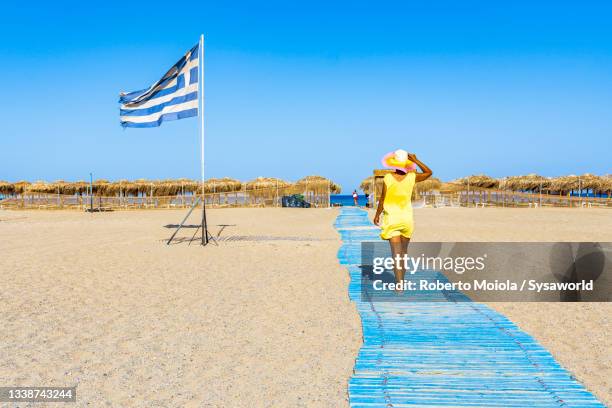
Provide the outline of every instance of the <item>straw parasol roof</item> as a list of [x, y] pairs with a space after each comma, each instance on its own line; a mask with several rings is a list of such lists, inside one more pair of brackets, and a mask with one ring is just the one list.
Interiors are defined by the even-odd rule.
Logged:
[[59, 194], [64, 194], [65, 190], [70, 188], [71, 183], [69, 183], [63, 180], [57, 180], [49, 184], [49, 187], [50, 193]]
[[450, 182], [445, 182], [441, 183], [440, 190], [443, 191], [449, 191], [453, 192], [465, 190], [465, 186], [459, 182], [457, 181], [452, 181]]
[[13, 194], [15, 190], [15, 189], [13, 184], [6, 181], [4, 181], [0, 180], [0, 194], [4, 195]]
[[44, 181], [39, 180], [29, 185], [25, 190], [25, 191], [29, 192], [42, 193], [50, 193], [57, 192], [53, 190], [53, 186], [51, 184]]
[[602, 189], [604, 182], [603, 178], [599, 176], [587, 173], [579, 176], [580, 186], [577, 188], [587, 189], [595, 191], [599, 191]]
[[612, 174], [608, 174], [601, 177], [601, 191], [603, 191], [612, 192]]
[[456, 182], [463, 185], [472, 187], [487, 188], [496, 188], [500, 185], [498, 180], [483, 174], [479, 175], [474, 175], [466, 177], [460, 179], [455, 181]]
[[14, 190], [15, 194], [23, 194], [28, 188], [31, 184], [30, 182], [22, 180], [15, 183], [13, 183]]
[[325, 177], [317, 175], [309, 175], [298, 180], [295, 184], [296, 187], [302, 188], [306, 188], [310, 191], [323, 191], [327, 193], [328, 189], [333, 194], [337, 194], [341, 192], [341, 187], [335, 183], [331, 180]]
[[177, 180], [176, 181], [177, 187], [181, 186], [179, 187], [182, 189], [178, 191], [182, 191], [194, 193], [201, 193], [201, 181], [194, 180], [188, 179], [179, 179]]
[[56, 187], [59, 187], [60, 193], [65, 194], [72, 195], [77, 193], [82, 194], [86, 192], [88, 188], [89, 183], [83, 180], [80, 180], [75, 182], [60, 182], [62, 183], [56, 182]]
[[549, 189], [553, 181], [551, 178], [549, 178], [535, 174], [531, 174], [524, 176], [514, 176], [503, 179], [500, 183], [501, 188], [510, 190], [515, 191], [530, 191], [539, 190], [540, 186], [544, 189]]
[[578, 189], [579, 181], [578, 176], [574, 175], [564, 176], [558, 177], [554, 179], [549, 187], [549, 191], [560, 192], [564, 192], [573, 190]]
[[274, 178], [259, 177], [255, 179], [247, 182], [246, 186], [248, 190], [253, 190], [270, 189], [278, 187], [280, 188], [287, 187], [291, 186], [291, 183], [282, 179]]
[[222, 178], [215, 178], [209, 179], [205, 181], [205, 193], [219, 193], [240, 191], [242, 187], [242, 183], [238, 180], [227, 177]]
[[109, 181], [105, 179], [99, 179], [92, 182], [92, 193], [96, 195], [101, 196], [108, 195], [108, 191], [109, 191], [112, 185], [111, 185], [110, 181]]
[[136, 194], [140, 191], [151, 194], [151, 188], [155, 196], [169, 196], [176, 195], [184, 191], [191, 191], [192, 188], [197, 189], [195, 181], [183, 179], [181, 180], [165, 179], [167, 180], [158, 180], [154, 181], [142, 180], [131, 188], [136, 190], [136, 192], [131, 194]]
[[362, 181], [359, 188], [365, 193], [368, 194], [372, 194], [372, 187], [374, 180], [374, 176], [369, 176], [371, 177], [368, 177]]
[[419, 192], [424, 192], [434, 190], [439, 190], [442, 185], [440, 179], [431, 177], [421, 182], [417, 182], [416, 186]]
[[[121, 180], [112, 184], [107, 191], [107, 192], [115, 194], [121, 193], [127, 195], [137, 195], [140, 193], [146, 194], [148, 196], [164, 196], [175, 195], [182, 191], [181, 184], [178, 180], [167, 179], [169, 180], [158, 180], [138, 179], [133, 181], [125, 180]], [[193, 183], [190, 179], [187, 184], [190, 185]], [[183, 190], [188, 191], [186, 187]]]
[[568, 176], [563, 176], [555, 178], [550, 185], [549, 190], [552, 191], [561, 192], [574, 190], [578, 188], [578, 176], [572, 174]]
[[121, 180], [112, 182], [104, 186], [103, 190], [105, 195], [119, 195], [120, 192], [122, 195], [135, 194], [137, 193], [137, 189], [133, 188], [132, 182], [128, 180]]

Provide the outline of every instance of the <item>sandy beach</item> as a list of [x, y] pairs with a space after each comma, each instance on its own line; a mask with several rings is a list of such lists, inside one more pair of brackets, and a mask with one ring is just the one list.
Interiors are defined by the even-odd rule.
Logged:
[[[38, 385], [78, 386], [77, 406], [335, 406], [347, 405], [346, 385], [362, 338], [359, 318], [347, 295], [348, 273], [337, 263], [336, 252], [341, 242], [333, 227], [337, 209], [265, 209], [215, 209], [208, 212], [214, 235], [220, 232], [220, 244], [203, 249], [184, 241], [168, 247], [163, 242], [172, 232], [163, 225], [179, 222], [185, 211], [134, 211], [91, 214], [67, 211], [0, 211], [2, 288], [0, 321], [5, 332], [0, 347], [0, 384], [29, 386]], [[612, 218], [607, 210], [567, 209], [427, 209], [417, 209], [415, 240], [472, 241], [612, 241]], [[610, 304], [500, 303], [490, 304], [536, 338], [600, 400], [612, 405], [610, 349]], [[179, 236], [189, 238], [194, 231], [188, 228]]]
[[[332, 226], [336, 210], [234, 209], [210, 211], [209, 219], [216, 235], [220, 224], [228, 224], [221, 236], [243, 238], [204, 249], [186, 243], [168, 247], [161, 241], [171, 235], [165, 224], [179, 222], [185, 211], [143, 211], [88, 214], [77, 212], [0, 212], [0, 226], [4, 238], [0, 245], [3, 280], [1, 320], [4, 335], [0, 347], [0, 384], [77, 386], [78, 406], [232, 406], [344, 406], [347, 401], [346, 385], [360, 342], [360, 321], [347, 296], [347, 275], [337, 262], [338, 237]], [[185, 230], [184, 237], [190, 237], [194, 230]]]

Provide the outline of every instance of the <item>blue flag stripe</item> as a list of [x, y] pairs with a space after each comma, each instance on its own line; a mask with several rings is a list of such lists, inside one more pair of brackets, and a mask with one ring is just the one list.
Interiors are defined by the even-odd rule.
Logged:
[[158, 104], [148, 108], [140, 109], [133, 109], [127, 110], [121, 109], [120, 112], [121, 116], [141, 116], [148, 115], [159, 112], [165, 107], [180, 104], [189, 101], [196, 100], [198, 96], [198, 92], [194, 91], [185, 95], [175, 97], [169, 101]]
[[192, 109], [189, 109], [178, 112], [168, 113], [160, 115], [159, 119], [154, 121], [138, 123], [134, 122], [122, 122], [122, 127], [143, 128], [156, 127], [160, 126], [163, 121], [167, 121], [176, 120], [197, 116], [198, 115], [198, 111], [197, 107]]

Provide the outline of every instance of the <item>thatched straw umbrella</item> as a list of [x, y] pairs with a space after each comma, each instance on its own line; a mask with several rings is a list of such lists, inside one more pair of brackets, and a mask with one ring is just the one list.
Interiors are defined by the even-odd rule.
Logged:
[[553, 180], [550, 189], [552, 191], [557, 192], [561, 195], [567, 194], [569, 197], [573, 191], [578, 191], [581, 196], [583, 190], [591, 190], [595, 193], [606, 191], [610, 191], [608, 188], [608, 182], [606, 178], [589, 174], [585, 174], [581, 176], [572, 175], [560, 177]]
[[117, 187], [114, 187], [119, 189], [121, 194], [126, 197], [131, 196], [135, 196], [137, 197], [139, 193], [139, 187], [141, 186], [133, 181], [127, 180], [121, 180], [115, 183]]
[[500, 186], [501, 188], [513, 191], [531, 191], [548, 190], [552, 183], [553, 179], [534, 174], [530, 174], [525, 176], [515, 176], [509, 177], [505, 179], [500, 182]]
[[291, 185], [291, 183], [282, 179], [274, 178], [259, 177], [255, 179], [247, 182], [246, 185], [247, 190], [255, 190], [274, 189], [277, 187], [282, 188], [287, 187]]
[[57, 181], [53, 183], [55, 187], [59, 188], [61, 194], [71, 195], [78, 194], [82, 195], [86, 192], [90, 184], [82, 180], [74, 182], [69, 182]]
[[608, 193], [608, 197], [609, 199], [612, 195], [612, 174], [608, 174], [601, 177], [601, 190], [602, 192], [606, 192]]
[[14, 186], [13, 184], [6, 181], [0, 181], [0, 195], [1, 195], [5, 196], [14, 194], [15, 190]]
[[205, 181], [205, 193], [209, 194], [213, 194], [212, 199], [213, 205], [216, 200], [221, 205], [221, 195], [223, 192], [224, 202], [226, 205], [228, 202], [228, 193], [234, 193], [237, 197], [237, 193], [242, 189], [242, 183], [238, 180], [227, 177], [222, 178], [212, 178]]
[[95, 180], [92, 184], [92, 193], [97, 196], [103, 196], [109, 193], [108, 192], [108, 191], [111, 187], [111, 182], [105, 179], [97, 179], [99, 180]]
[[369, 176], [371, 177], [368, 177], [362, 181], [359, 188], [366, 194], [372, 194], [373, 190], [374, 176]]
[[[466, 199], [474, 202], [476, 199], [475, 194], [477, 194], [478, 202], [482, 203], [491, 198], [491, 191], [484, 191], [481, 189], [489, 189], [498, 188], [500, 184], [500, 181], [489, 176], [483, 174], [479, 175], [474, 175], [463, 178], [455, 181], [455, 183], [461, 184], [468, 188], [468, 194]], [[474, 193], [474, 189], [480, 190]], [[488, 195], [488, 199], [486, 198]]]
[[26, 191], [30, 193], [45, 193], [43, 194], [53, 193], [54, 191], [52, 184], [46, 182], [41, 180], [39, 180], [28, 186]]
[[500, 185], [498, 180], [483, 174], [479, 175], [474, 175], [462, 178], [455, 181], [466, 186], [474, 187], [479, 188], [496, 188]]
[[15, 183], [13, 183], [14, 191], [15, 194], [22, 194], [27, 191], [27, 190], [31, 184], [30, 182], [22, 180]]
[[111, 182], [103, 187], [104, 195], [109, 196], [125, 196], [127, 190], [126, 186], [130, 184], [131, 182], [127, 180], [121, 180], [119, 181]]
[[186, 196], [190, 196], [191, 199], [195, 199], [195, 196], [201, 195], [202, 189], [202, 185], [201, 181], [194, 180], [190, 179], [183, 178], [181, 179], [172, 180], [172, 181], [176, 195], [180, 195], [182, 204], [186, 204], [185, 203]]
[[238, 180], [227, 177], [222, 178], [215, 178], [209, 179], [205, 181], [205, 192], [210, 193], [219, 193], [240, 191], [242, 187], [242, 183]]
[[456, 181], [452, 181], [450, 182], [445, 182], [441, 183], [440, 190], [440, 191], [451, 192], [455, 192], [465, 190], [465, 187], [460, 183]]
[[328, 178], [317, 175], [310, 175], [300, 179], [294, 184], [294, 188], [292, 188], [295, 192], [304, 194], [306, 201], [316, 205], [324, 205], [329, 204], [329, 194], [337, 194], [341, 192], [341, 187]]
[[143, 179], [136, 179], [130, 183], [129, 187], [130, 187], [131, 194], [137, 196], [142, 194], [144, 196], [150, 197], [154, 195], [156, 182], [151, 180]]
[[317, 175], [309, 175], [298, 180], [295, 184], [296, 187], [302, 188], [306, 191], [312, 191], [318, 193], [323, 193], [327, 194], [328, 191], [333, 194], [339, 194], [342, 188], [331, 180], [325, 177]]
[[64, 194], [64, 190], [69, 187], [69, 183], [63, 180], [57, 180], [49, 184], [49, 193], [54, 194]]
[[[177, 184], [177, 180], [167, 179], [166, 180], [150, 181], [153, 185], [153, 192], [155, 196], [172, 196], [177, 195], [183, 191], [179, 182]], [[149, 187], [149, 191], [151, 191], [150, 186]]]
[[442, 185], [441, 180], [437, 178], [436, 178], [431, 177], [421, 182], [418, 182], [415, 186], [419, 193], [420, 192], [425, 192], [433, 190], [439, 190]]
[[558, 192], [559, 194], [563, 194], [568, 193], [573, 190], [578, 189], [579, 185], [579, 180], [578, 176], [574, 175], [570, 175], [568, 176], [564, 176], [553, 179], [549, 187], [549, 191]]
[[579, 188], [583, 190], [591, 190], [594, 192], [598, 192], [602, 189], [604, 182], [603, 178], [599, 176], [587, 173], [579, 176], [580, 184]]
[[255, 179], [247, 182], [245, 186], [252, 203], [257, 203], [258, 199], [262, 198], [264, 199], [274, 199], [277, 195], [278, 189], [283, 189], [291, 186], [291, 182], [276, 178], [259, 177]]
[[[40, 180], [26, 186], [23, 191], [23, 196], [29, 196], [33, 203], [34, 201], [34, 196], [38, 196], [39, 199], [44, 198], [40, 196], [49, 194], [54, 192], [52, 184]], [[40, 204], [42, 203], [38, 202]]]
[[179, 179], [175, 182], [181, 186], [181, 191], [184, 192], [190, 192], [194, 194], [201, 194], [201, 185], [202, 185], [201, 181], [188, 179]]
[[318, 193], [323, 193], [327, 194], [329, 190], [329, 192], [333, 194], [339, 194], [342, 188], [331, 180], [325, 177], [317, 175], [309, 175], [298, 180], [295, 184], [295, 186], [303, 189], [306, 191], [312, 191]]

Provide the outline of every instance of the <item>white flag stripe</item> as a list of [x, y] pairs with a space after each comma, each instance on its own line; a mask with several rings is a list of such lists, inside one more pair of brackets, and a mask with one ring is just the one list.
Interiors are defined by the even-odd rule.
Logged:
[[198, 83], [193, 84], [180, 89], [179, 91], [156, 98], [143, 103], [136, 107], [122, 107], [121, 109], [126, 111], [130, 110], [134, 110], [143, 109], [158, 105], [161, 103], [167, 102], [178, 96], [183, 96], [189, 93], [198, 91]]
[[198, 99], [186, 102], [181, 104], [166, 106], [159, 112], [150, 115], [144, 116], [121, 116], [121, 121], [128, 121], [134, 123], [138, 123], [153, 122], [159, 119], [163, 114], [177, 112], [194, 108], [198, 108]]

